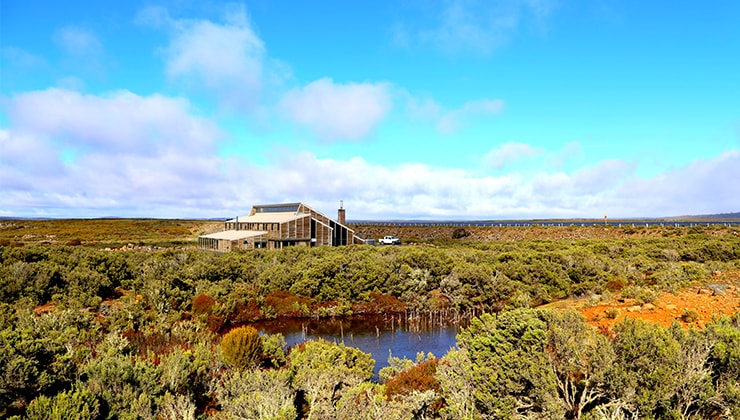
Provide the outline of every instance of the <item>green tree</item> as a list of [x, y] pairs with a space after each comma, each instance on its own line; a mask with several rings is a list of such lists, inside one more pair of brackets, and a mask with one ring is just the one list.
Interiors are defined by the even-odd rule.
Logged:
[[616, 360], [612, 388], [618, 397], [633, 414], [641, 416], [661, 415], [671, 410], [670, 400], [674, 395], [678, 380], [683, 373], [680, 365], [681, 351], [680, 343], [666, 330], [657, 325], [649, 324], [639, 320], [626, 319], [615, 327], [615, 335], [614, 345]]
[[467, 350], [450, 350], [441, 360], [437, 368], [436, 377], [440, 384], [446, 404], [440, 411], [441, 417], [445, 419], [466, 420], [471, 420], [475, 418], [476, 410], [474, 396], [475, 389], [474, 382], [474, 376]]
[[266, 334], [262, 336], [263, 364], [269, 367], [275, 367], [273, 368], [282, 367], [286, 362], [286, 358], [284, 349], [286, 345], [286, 343], [283, 335], [279, 333], [275, 334]]
[[712, 345], [708, 357], [708, 364], [712, 371], [712, 381], [718, 394], [719, 411], [728, 418], [740, 418], [740, 314], [736, 314], [731, 317], [724, 316], [706, 325], [707, 341]]
[[547, 325], [540, 311], [525, 309], [518, 309], [496, 315], [486, 314], [472, 320], [470, 327], [462, 331], [458, 336], [458, 347], [466, 352], [471, 362], [473, 397], [477, 411], [485, 417], [496, 418], [513, 418], [519, 416], [550, 418], [559, 418], [564, 416], [565, 410], [564, 404], [558, 398], [557, 377], [554, 370], [550, 364], [546, 352], [548, 342]]
[[117, 334], [109, 333], [97, 348], [98, 356], [87, 363], [83, 369], [83, 373], [87, 380], [88, 387], [93, 394], [104, 403], [105, 408], [104, 413], [108, 418], [131, 419], [142, 418], [153, 419], [158, 411], [157, 404], [158, 399], [165, 394], [159, 370], [151, 361], [137, 358], [131, 354], [131, 346], [128, 340]]
[[75, 366], [72, 362], [72, 354], [68, 352], [63, 341], [56, 337], [44, 336], [33, 330], [26, 328], [22, 329], [7, 329], [0, 331], [0, 417], [9, 413], [9, 409], [23, 409], [36, 397], [42, 394], [53, 394], [71, 383], [74, 373]]
[[339, 400], [344, 389], [353, 387], [371, 378], [373, 374], [374, 361], [371, 355], [367, 354], [356, 348], [348, 347], [343, 344], [335, 344], [322, 340], [318, 340], [305, 343], [292, 350], [289, 356], [294, 387], [304, 392], [309, 406], [309, 419], [322, 419], [335, 418], [335, 405]]
[[580, 419], [585, 412], [608, 399], [609, 391], [608, 380], [615, 359], [615, 355], [610, 343], [606, 337], [598, 333], [586, 323], [582, 315], [573, 311], [558, 312], [548, 311], [541, 313], [547, 322], [547, 339], [546, 354], [555, 374], [558, 394], [566, 409], [566, 417]]

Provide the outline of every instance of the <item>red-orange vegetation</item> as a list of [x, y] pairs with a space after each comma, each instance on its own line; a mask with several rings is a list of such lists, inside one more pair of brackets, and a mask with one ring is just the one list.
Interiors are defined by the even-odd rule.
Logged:
[[239, 303], [237, 304], [233, 313], [229, 315], [229, 320], [234, 324], [241, 324], [255, 321], [265, 318], [258, 303], [252, 300], [245, 303]]
[[616, 277], [614, 278], [609, 280], [606, 285], [606, 289], [611, 292], [615, 292], [623, 289], [626, 285], [624, 280], [620, 278]]
[[39, 315], [45, 313], [49, 313], [54, 311], [56, 307], [53, 303], [45, 303], [47, 304], [36, 306], [34, 309], [34, 314]]
[[403, 312], [406, 308], [406, 304], [394, 296], [387, 294], [372, 292], [368, 301], [366, 302], [359, 302], [353, 305], [353, 313], [358, 314], [378, 314]]
[[209, 330], [216, 333], [222, 330], [226, 323], [225, 317], [221, 316], [212, 314], [208, 316], [206, 322]]
[[192, 305], [192, 312], [197, 315], [205, 314], [209, 314], [212, 310], [215, 304], [216, 304], [216, 300], [209, 296], [205, 294], [200, 294], [193, 300]]
[[276, 316], [303, 316], [302, 308], [309, 308], [311, 304], [311, 300], [308, 298], [295, 295], [288, 291], [281, 290], [279, 291], [272, 292], [265, 297], [265, 306], [272, 307]]
[[[432, 359], [418, 364], [400, 373], [392, 379], [388, 380], [385, 384], [385, 396], [390, 399], [404, 395], [408, 395], [415, 391], [423, 392], [431, 389], [441, 394], [441, 388], [440, 384], [434, 376], [436, 372], [439, 361], [439, 359]], [[438, 411], [443, 406], [443, 401], [439, 399], [432, 404], [433, 411]]]

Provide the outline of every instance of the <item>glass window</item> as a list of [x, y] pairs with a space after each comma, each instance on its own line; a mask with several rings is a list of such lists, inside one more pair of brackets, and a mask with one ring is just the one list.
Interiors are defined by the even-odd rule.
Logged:
[[285, 205], [267, 206], [255, 207], [256, 213], [262, 213], [285, 212], [297, 212], [299, 205], [297, 204], [290, 205]]

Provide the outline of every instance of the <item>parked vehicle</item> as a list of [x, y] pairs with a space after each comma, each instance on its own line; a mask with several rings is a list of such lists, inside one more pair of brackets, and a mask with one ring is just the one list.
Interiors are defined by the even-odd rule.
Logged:
[[377, 241], [382, 245], [399, 245], [401, 244], [401, 240], [395, 236], [389, 235], [387, 235]]

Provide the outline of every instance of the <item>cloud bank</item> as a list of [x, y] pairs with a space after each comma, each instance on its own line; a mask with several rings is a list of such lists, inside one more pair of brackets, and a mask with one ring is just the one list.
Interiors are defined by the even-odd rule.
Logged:
[[[345, 159], [320, 158], [309, 152], [277, 153], [266, 165], [256, 165], [245, 160], [220, 157], [216, 145], [223, 134], [212, 120], [197, 116], [187, 100], [159, 95], [141, 96], [124, 90], [96, 97], [58, 88], [17, 94], [3, 103], [12, 124], [0, 132], [0, 216], [63, 216], [227, 217], [242, 213], [254, 203], [302, 200], [328, 212], [334, 209], [340, 199], [345, 201], [351, 219], [434, 218], [474, 219], [487, 218], [570, 217], [672, 215], [677, 202], [686, 213], [709, 213], [740, 207], [740, 187], [734, 175], [740, 162], [740, 151], [729, 151], [713, 159], [702, 160], [650, 179], [637, 178], [634, 164], [618, 160], [606, 160], [570, 173], [541, 168], [535, 172], [513, 172], [494, 176], [463, 168], [443, 168], [416, 162], [390, 166], [356, 157]], [[486, 157], [492, 165], [505, 165], [514, 160], [558, 154], [558, 151], [544, 151], [527, 144], [507, 143], [493, 149]]]

